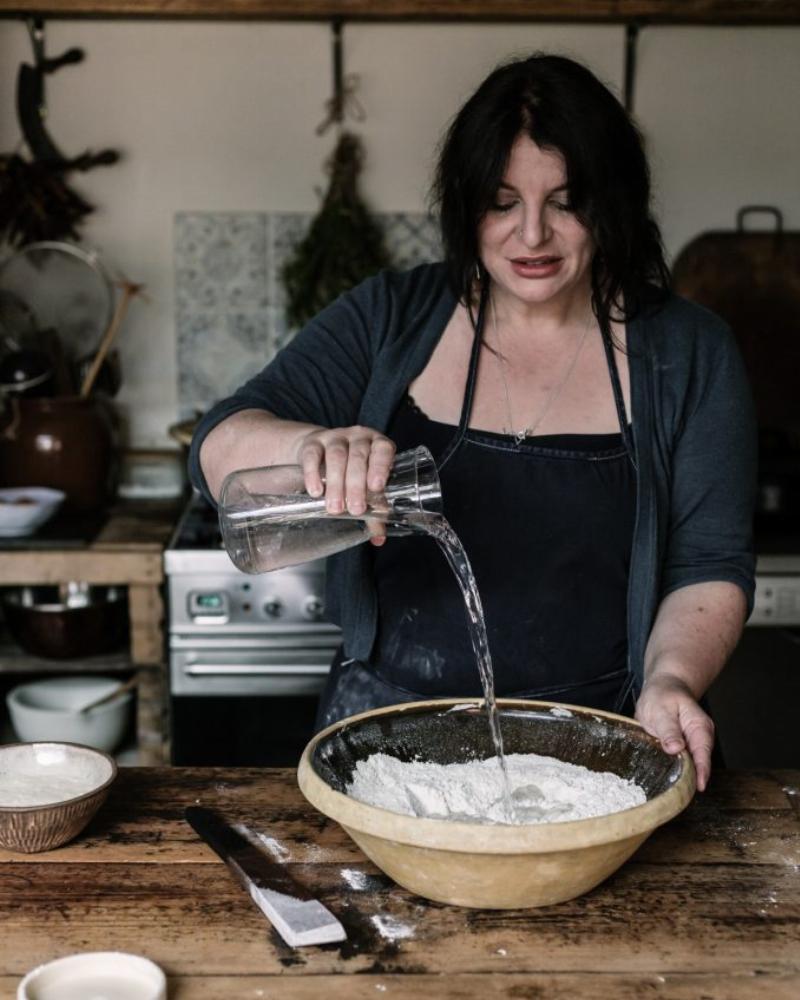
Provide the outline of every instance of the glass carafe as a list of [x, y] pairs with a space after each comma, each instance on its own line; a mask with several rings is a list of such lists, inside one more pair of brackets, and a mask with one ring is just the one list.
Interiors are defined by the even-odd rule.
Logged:
[[441, 510], [441, 493], [436, 465], [428, 449], [423, 446], [397, 454], [387, 485], [381, 493], [367, 493], [367, 509], [362, 515], [328, 514], [324, 498], [313, 498], [306, 492], [302, 468], [295, 464], [234, 471], [224, 481], [220, 495], [219, 518], [224, 545], [233, 563], [246, 573], [262, 573], [328, 556], [361, 543], [378, 534], [407, 534]]

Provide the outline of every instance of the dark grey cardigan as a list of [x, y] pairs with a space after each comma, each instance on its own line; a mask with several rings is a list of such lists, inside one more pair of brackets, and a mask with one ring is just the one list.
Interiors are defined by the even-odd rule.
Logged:
[[[628, 595], [629, 665], [637, 690], [641, 683], [646, 643], [661, 599], [676, 588], [703, 581], [722, 580], [740, 585], [751, 609], [754, 590], [752, 527], [756, 471], [755, 423], [751, 398], [743, 366], [730, 331], [717, 316], [676, 296], [629, 322], [627, 328], [633, 433], [637, 467], [637, 506]], [[426, 265], [401, 274], [383, 272], [338, 299], [311, 322], [261, 372], [207, 413], [195, 433], [189, 458], [191, 480], [208, 496], [198, 460], [199, 446], [209, 430], [228, 415], [245, 408], [264, 408], [283, 418], [333, 427], [361, 424], [385, 431], [408, 385], [425, 367], [456, 305], [442, 265]], [[345, 656], [366, 660], [376, 636], [377, 607], [368, 546], [360, 546], [328, 559], [327, 615], [343, 628]]]

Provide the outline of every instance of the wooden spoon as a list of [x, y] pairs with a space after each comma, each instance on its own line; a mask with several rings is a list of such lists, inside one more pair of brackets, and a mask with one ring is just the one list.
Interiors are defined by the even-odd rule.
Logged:
[[96, 707], [103, 705], [118, 697], [118, 696], [131, 690], [138, 684], [138, 678], [134, 675], [129, 679], [118, 687], [83, 706], [78, 710], [80, 714], [85, 713]]
[[142, 285], [124, 281], [121, 283], [122, 293], [116, 306], [110, 323], [102, 338], [92, 363], [87, 372], [80, 390], [80, 397], [85, 399], [89, 395], [105, 358], [126, 313], [131, 299], [142, 289]]

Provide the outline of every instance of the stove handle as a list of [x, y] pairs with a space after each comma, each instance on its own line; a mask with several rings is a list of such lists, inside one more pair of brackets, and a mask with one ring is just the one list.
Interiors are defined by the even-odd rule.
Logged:
[[313, 664], [309, 665], [301, 664], [284, 665], [274, 664], [224, 664], [205, 663], [184, 666], [181, 671], [187, 676], [201, 677], [218, 676], [222, 677], [241, 676], [291, 676], [295, 675], [312, 676], [326, 676], [329, 672], [330, 668], [329, 664]]

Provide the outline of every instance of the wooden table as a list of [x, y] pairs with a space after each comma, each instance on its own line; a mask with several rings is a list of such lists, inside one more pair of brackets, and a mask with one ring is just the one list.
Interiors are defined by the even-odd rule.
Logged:
[[[169, 1000], [219, 1000], [237, 998], [296, 1000], [372, 1000], [385, 994], [395, 1000], [421, 1000], [425, 997], [624, 1000], [643, 997], [673, 1000], [796, 1000], [800, 995], [800, 772], [718, 772], [707, 793], [649, 840], [609, 881], [582, 898], [547, 908], [515, 911], [469, 910], [431, 903], [398, 888], [369, 863], [341, 829], [308, 806], [296, 788], [293, 770], [144, 768], [122, 769], [106, 805], [79, 839], [62, 849], [39, 855], [0, 854], [0, 997], [11, 999], [22, 973], [39, 963], [76, 951], [117, 949], [146, 955], [164, 967], [170, 982]], [[185, 805], [203, 803], [269, 837], [298, 880], [310, 885], [342, 921], [349, 935], [346, 943], [293, 950], [284, 945], [222, 864], [181, 818]]]
[[167, 501], [120, 501], [110, 510], [108, 518], [92, 543], [76, 547], [17, 547], [0, 552], [0, 586], [49, 584], [82, 581], [94, 584], [123, 586], [127, 587], [130, 642], [130, 654], [90, 658], [86, 660], [44, 660], [33, 657], [16, 657], [3, 650], [0, 671], [20, 673], [109, 671], [132, 670], [137, 673], [137, 741], [141, 763], [165, 763], [168, 759], [166, 714], [167, 688], [163, 624], [164, 610], [162, 587], [164, 580], [163, 553], [184, 502], [179, 498]]

